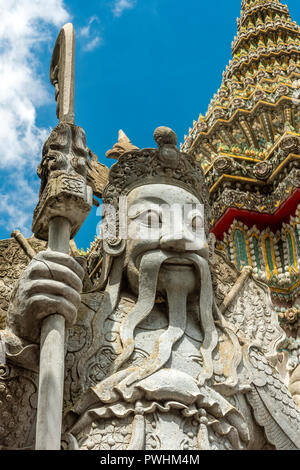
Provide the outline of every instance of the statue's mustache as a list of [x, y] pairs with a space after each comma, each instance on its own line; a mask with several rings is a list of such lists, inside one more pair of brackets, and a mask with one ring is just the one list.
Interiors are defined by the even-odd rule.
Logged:
[[138, 300], [136, 305], [124, 320], [120, 328], [120, 336], [121, 344], [123, 348], [114, 365], [114, 371], [117, 371], [120, 367], [131, 355], [134, 349], [134, 340], [133, 338], [135, 329], [152, 311], [155, 301], [158, 276], [161, 265], [170, 257], [170, 254], [166, 253], [161, 250], [154, 250], [148, 252], [142, 256], [139, 269], [139, 293]]
[[[142, 260], [146, 254], [153, 257], [152, 262], [154, 263], [160, 262], [160, 263], [160, 267], [167, 262], [168, 263], [174, 259], [174, 264], [179, 264], [185, 260], [194, 265], [200, 274], [199, 268], [198, 267], [199, 265], [196, 258], [202, 257], [196, 253], [187, 251], [185, 252], [178, 252], [163, 250], [160, 248], [153, 248], [152, 250], [150, 246], [146, 253], [144, 248], [138, 247], [134, 247], [130, 252], [130, 254], [126, 252], [125, 261], [125, 267], [131, 265], [131, 269], [133, 266], [137, 273], [141, 274], [141, 264]], [[165, 256], [165, 260], [161, 262], [159, 257], [159, 253], [161, 253]], [[178, 260], [178, 263], [175, 262]]]

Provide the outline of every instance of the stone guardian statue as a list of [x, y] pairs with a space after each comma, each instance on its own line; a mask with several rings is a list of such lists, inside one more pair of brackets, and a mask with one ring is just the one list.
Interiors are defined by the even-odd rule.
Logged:
[[0, 370], [1, 415], [7, 425], [0, 432], [1, 448], [34, 448], [40, 328], [44, 317], [54, 312], [63, 316], [69, 329], [66, 339], [64, 403], [61, 444], [64, 449], [99, 450], [239, 450], [286, 449], [295, 450], [300, 448], [300, 416], [292, 397], [274, 366], [277, 348], [284, 336], [276, 321], [265, 286], [253, 280], [250, 270], [245, 270], [240, 278], [218, 253], [212, 254], [207, 243], [209, 212], [208, 195], [200, 165], [190, 156], [178, 151], [176, 134], [170, 128], [160, 127], [154, 132], [157, 148], [141, 150], [133, 146], [118, 155], [118, 161], [112, 166], [103, 196], [105, 207], [102, 236], [97, 249], [98, 274], [91, 279], [89, 261], [86, 267], [70, 255], [47, 250], [36, 255], [25, 270], [13, 292], [7, 315], [7, 329], [1, 334], [6, 353], [6, 362]]

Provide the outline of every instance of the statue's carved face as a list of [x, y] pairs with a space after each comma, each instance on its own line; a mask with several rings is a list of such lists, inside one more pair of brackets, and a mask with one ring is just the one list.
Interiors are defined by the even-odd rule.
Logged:
[[204, 230], [204, 215], [203, 206], [195, 196], [180, 187], [164, 184], [151, 184], [136, 188], [130, 192], [127, 198], [127, 214], [128, 236], [126, 251], [126, 259], [127, 273], [130, 285], [133, 290], [137, 291], [139, 271], [141, 260], [145, 253], [156, 250], [160, 250], [171, 255], [162, 265], [157, 290], [164, 290], [164, 283], [171, 282], [187, 283], [191, 288], [195, 283], [195, 270], [192, 262], [185, 257], [189, 254], [194, 253], [208, 259], [208, 247]]

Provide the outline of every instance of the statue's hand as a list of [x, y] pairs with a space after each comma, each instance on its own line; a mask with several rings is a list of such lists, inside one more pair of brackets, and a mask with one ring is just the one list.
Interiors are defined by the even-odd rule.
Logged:
[[38, 343], [40, 335], [41, 326], [43, 319], [52, 314], [60, 314], [66, 319], [66, 327], [70, 328], [75, 322], [78, 308], [81, 300], [80, 294], [82, 289], [82, 282], [85, 272], [82, 266], [73, 258], [68, 255], [48, 250], [48, 251], [40, 252], [30, 263], [20, 279], [12, 295], [8, 313], [8, 327], [18, 336], [31, 342]]

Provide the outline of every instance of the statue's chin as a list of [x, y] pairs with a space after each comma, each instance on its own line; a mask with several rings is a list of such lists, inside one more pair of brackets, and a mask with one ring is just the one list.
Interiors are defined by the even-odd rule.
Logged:
[[184, 292], [188, 295], [195, 293], [197, 288], [197, 277], [195, 268], [192, 263], [185, 263], [165, 262], [161, 267], [159, 274], [157, 286], [157, 291], [162, 294], [170, 293], [179, 291]]

